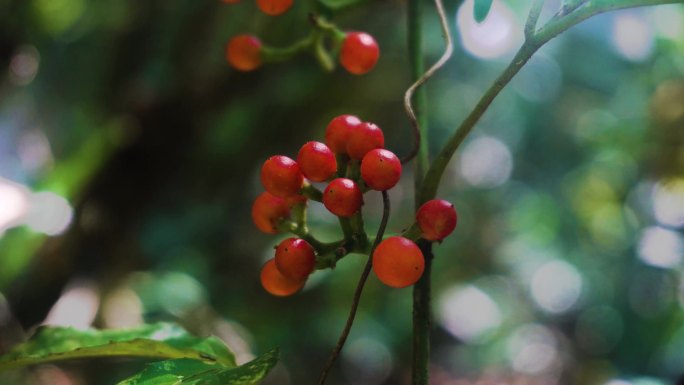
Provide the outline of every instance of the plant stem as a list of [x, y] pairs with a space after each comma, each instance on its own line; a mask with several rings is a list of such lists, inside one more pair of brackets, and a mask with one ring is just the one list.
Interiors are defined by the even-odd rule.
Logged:
[[287, 47], [273, 47], [264, 45], [261, 49], [261, 58], [264, 63], [268, 63], [285, 61], [290, 59], [300, 53], [309, 50], [314, 42], [313, 33]]
[[431, 322], [431, 266], [433, 258], [432, 247], [432, 243], [424, 240], [419, 240], [418, 245], [422, 252], [425, 259], [425, 266], [423, 274], [419, 280], [414, 286], [413, 293], [413, 337], [412, 341], [413, 349], [412, 372], [412, 385], [429, 385], [429, 374], [428, 370], [429, 364]]
[[[448, 163], [457, 149], [487, 109], [494, 99], [527, 62], [536, 51], [547, 42], [568, 29], [592, 16], [614, 10], [661, 4], [682, 3], [684, 0], [625, 0], [618, 2], [603, 0], [593, 0], [585, 3], [578, 8], [565, 15], [558, 15], [552, 19], [540, 29], [535, 32], [528, 26], [526, 40], [513, 59], [480, 99], [474, 108], [456, 130], [434, 160], [426, 174], [424, 182], [420, 191], [419, 202], [424, 202], [435, 197], [440, 181]], [[535, 22], [538, 15], [532, 14], [528, 19]], [[539, 5], [534, 5], [531, 11], [536, 13]]]
[[307, 198], [318, 202], [322, 202], [322, 192], [319, 190], [314, 186], [308, 183], [305, 183], [302, 188], [301, 190], [301, 194]]
[[[414, 172], [414, 185], [417, 190], [422, 181], [429, 164], [427, 132], [427, 120], [424, 112], [427, 107], [427, 99], [425, 87], [416, 89], [413, 95], [414, 102], [412, 107], [415, 112], [415, 121], [414, 128], [417, 132], [418, 150]], [[423, 76], [425, 66], [423, 61], [422, 48], [422, 11], [421, 0], [409, 0], [408, 5], [407, 17], [408, 29], [408, 52], [411, 69], [411, 78], [414, 83]]]
[[390, 209], [390, 203], [388, 195], [386, 191], [382, 191], [383, 205], [383, 214], [379, 228], [376, 237], [369, 254], [368, 259], [356, 288], [348, 318], [344, 328], [335, 347], [332, 352], [321, 374], [319, 381], [319, 385], [323, 385], [329, 372], [337, 358], [347, 339], [354, 321], [362, 292], [372, 267], [372, 256], [375, 249], [382, 239], [387, 225]]
[[[430, 347], [429, 341], [430, 331], [430, 285], [431, 275], [430, 263], [426, 260], [425, 269], [421, 278], [413, 287], [413, 330], [412, 353], [412, 385], [428, 385], [429, 381], [428, 371]], [[418, 150], [414, 171], [415, 200], [416, 210], [419, 205], [419, 187], [422, 183], [429, 164], [427, 132], [427, 121], [425, 113], [427, 102], [426, 91], [424, 87], [416, 90], [413, 96], [415, 101], [414, 107], [415, 113], [415, 118], [412, 122], [414, 129], [417, 134]], [[408, 0], [408, 52], [411, 65], [411, 77], [414, 82], [423, 77], [424, 67], [422, 53], [422, 17], [421, 0]]]
[[435, 197], [443, 173], [448, 163], [457, 149], [487, 109], [493, 100], [530, 58], [534, 52], [538, 49], [539, 45], [533, 44], [528, 40], [523, 45], [501, 75], [495, 81], [485, 93], [474, 108], [461, 124], [433, 161], [426, 175], [424, 183], [420, 192], [419, 203], [423, 203]]
[[530, 10], [524, 29], [524, 35], [526, 39], [531, 39], [536, 32], [536, 28], [537, 24], [539, 18], [544, 4], [544, 0], [534, 0], [533, 4]]
[[[451, 35], [445, 10], [441, 0], [436, 0], [435, 4], [440, 18], [440, 22], [445, 41], [445, 49], [441, 57], [428, 70], [423, 73], [422, 70], [421, 50], [418, 46], [415, 51], [410, 47], [410, 55], [417, 54], [418, 58], [413, 58], [415, 64], [412, 69], [412, 76], [415, 81], [406, 91], [404, 97], [404, 106], [412, 126], [413, 130], [414, 142], [412, 150], [400, 160], [402, 164], [407, 163], [422, 151], [425, 162], [429, 161], [427, 142], [421, 136], [425, 137], [426, 132], [421, 131], [421, 126], [425, 126], [425, 117], [419, 122], [413, 107], [412, 100], [415, 92], [450, 59], [453, 51], [453, 47]], [[426, 103], [426, 96], [424, 90], [420, 92], [419, 98], [423, 108]], [[420, 35], [417, 38], [417, 45], [420, 46]], [[424, 164], [423, 168], [427, 169], [427, 163]], [[421, 170], [423, 174], [427, 170]], [[420, 28], [420, 24], [415, 27]]]

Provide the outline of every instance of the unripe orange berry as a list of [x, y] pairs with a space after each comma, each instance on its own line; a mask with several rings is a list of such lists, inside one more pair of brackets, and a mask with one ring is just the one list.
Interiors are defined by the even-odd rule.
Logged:
[[275, 259], [270, 259], [262, 268], [260, 275], [261, 284], [266, 291], [275, 296], [288, 296], [293, 294], [300, 290], [305, 284], [306, 280], [298, 280], [286, 277], [279, 271], [275, 264]]
[[281, 273], [287, 277], [297, 280], [304, 280], [311, 274], [315, 266], [315, 250], [309, 243], [302, 239], [293, 237], [283, 240], [277, 247], [275, 253], [275, 263]]
[[419, 227], [421, 229], [423, 238], [432, 241], [440, 241], [450, 234], [455, 229], [457, 222], [457, 215], [453, 204], [445, 200], [437, 199], [433, 199], [423, 204], [418, 210], [416, 214], [416, 220]]
[[253, 221], [258, 229], [265, 233], [274, 234], [278, 232], [277, 227], [279, 220], [290, 216], [290, 211], [288, 203], [285, 199], [277, 197], [267, 192], [262, 192], [255, 200], [253, 204], [251, 213]]
[[423, 254], [417, 245], [409, 239], [399, 236], [395, 236], [383, 240], [376, 248], [373, 254], [373, 270], [379, 280], [390, 287], [401, 288], [409, 286], [413, 284], [419, 280], [423, 273], [425, 263]]
[[235, 68], [242, 71], [252, 71], [261, 66], [261, 42], [257, 37], [250, 35], [237, 35], [229, 41], [226, 47], [226, 58], [229, 64]]
[[276, 16], [285, 13], [293, 4], [293, 0], [257, 0], [257, 5], [260, 10], [265, 13], [272, 16]]

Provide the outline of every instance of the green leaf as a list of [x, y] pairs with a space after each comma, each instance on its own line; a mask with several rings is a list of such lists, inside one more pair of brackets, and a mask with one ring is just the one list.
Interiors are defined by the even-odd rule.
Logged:
[[480, 23], [485, 20], [492, 6], [493, 0], [474, 0], [474, 17], [477, 22]]
[[132, 329], [112, 330], [76, 330], [71, 328], [53, 327], [40, 327], [33, 337], [0, 358], [0, 371], [23, 366], [70, 359], [93, 357], [139, 357], [173, 359], [188, 358], [210, 363], [218, 363], [226, 367], [236, 367], [234, 356], [221, 340], [215, 337], [203, 338], [194, 337], [177, 325], [166, 323], [157, 323]]
[[156, 362], [149, 365], [141, 372], [129, 378], [118, 383], [118, 385], [253, 385], [262, 380], [278, 360], [278, 349], [273, 349], [265, 354], [239, 367], [230, 368], [217, 364], [212, 364], [190, 359], [179, 359]]

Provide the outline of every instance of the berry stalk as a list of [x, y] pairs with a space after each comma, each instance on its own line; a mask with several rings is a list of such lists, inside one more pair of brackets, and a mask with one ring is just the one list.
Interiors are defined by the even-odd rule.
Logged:
[[390, 210], [390, 203], [387, 191], [382, 191], [383, 203], [383, 213], [380, 225], [372, 247], [368, 255], [368, 259], [356, 288], [349, 315], [344, 328], [335, 347], [332, 352], [321, 374], [318, 384], [324, 385], [328, 375], [347, 339], [355, 318], [362, 292], [372, 267], [372, 259], [373, 253], [378, 245], [382, 240], [388, 221]]

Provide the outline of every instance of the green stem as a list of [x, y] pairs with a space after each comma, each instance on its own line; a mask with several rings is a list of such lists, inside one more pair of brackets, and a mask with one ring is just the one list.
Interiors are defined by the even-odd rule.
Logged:
[[382, 191], [383, 205], [383, 214], [379, 228], [372, 246], [368, 254], [368, 258], [365, 266], [356, 288], [348, 318], [344, 328], [333, 351], [326, 364], [321, 374], [318, 385], [323, 385], [329, 372], [337, 358], [347, 339], [355, 318], [363, 289], [372, 268], [372, 255], [378, 245], [382, 240], [387, 224], [390, 212], [390, 204], [389, 197], [386, 191]]
[[429, 375], [428, 370], [430, 346], [431, 318], [431, 267], [433, 258], [432, 247], [432, 243], [424, 240], [419, 240], [418, 245], [422, 252], [425, 259], [425, 268], [423, 274], [419, 280], [414, 286], [413, 293], [413, 337], [412, 342], [413, 348], [412, 385], [429, 385]]
[[351, 223], [351, 219], [348, 217], [338, 217], [339, 223], [344, 235], [344, 237], [346, 242], [352, 242], [353, 238], [353, 231]]
[[287, 220], [282, 220], [278, 225], [278, 230], [282, 232], [287, 232], [295, 235], [300, 238], [304, 239], [320, 253], [328, 251], [336, 243], [328, 244], [324, 243], [320, 241], [311, 234], [306, 226], [300, 226], [295, 222]]
[[314, 35], [312, 32], [310, 35], [302, 39], [287, 47], [278, 47], [262, 46], [261, 51], [261, 58], [264, 63], [285, 61], [290, 59], [300, 53], [311, 49], [312, 45], [314, 42]]
[[441, 178], [448, 163], [457, 149], [487, 109], [493, 100], [530, 58], [534, 52], [538, 49], [539, 45], [529, 43], [529, 41], [523, 45], [505, 70], [485, 93], [480, 100], [439, 153], [431, 165], [427, 173], [419, 195], [418, 204], [421, 204], [435, 197]]
[[[414, 82], [421, 78], [425, 70], [422, 53], [422, 13], [421, 0], [409, 0], [408, 5], [408, 52], [411, 69], [411, 79]], [[418, 189], [428, 168], [429, 162], [427, 138], [427, 119], [424, 113], [427, 107], [427, 102], [426, 89], [423, 87], [416, 89], [413, 98], [413, 108], [415, 112], [420, 141], [414, 171], [414, 186]]]
[[312, 22], [316, 28], [322, 31], [331, 36], [334, 40], [336, 44], [340, 44], [346, 36], [345, 32], [341, 30], [334, 24], [325, 19], [325, 18], [318, 15], [312, 14], [310, 17]]
[[660, 5], [665, 4], [684, 3], [684, 0], [622, 0], [618, 1], [612, 0], [589, 0], [577, 9], [565, 15], [558, 15], [552, 19], [535, 35], [535, 39], [542, 45], [566, 30], [583, 21], [591, 17], [599, 14], [622, 9]]
[[336, 157], [337, 166], [337, 170], [336, 177], [338, 178], [345, 177], [346, 175], [347, 168], [350, 161], [350, 158], [345, 154], [337, 154]]
[[308, 183], [305, 183], [302, 188], [301, 190], [301, 194], [309, 199], [319, 202], [322, 202], [322, 192], [319, 190], [314, 186]]
[[[412, 353], [412, 385], [429, 385], [429, 379], [428, 371], [430, 348], [429, 340], [430, 334], [430, 286], [431, 276], [430, 261], [426, 258], [426, 267], [420, 280], [413, 287], [413, 330]], [[427, 121], [425, 113], [427, 102], [425, 87], [416, 89], [414, 96], [414, 110], [419, 137], [419, 144], [414, 173], [414, 183], [416, 194], [416, 210], [420, 204], [418, 192], [429, 165], [427, 130]], [[422, 53], [422, 19], [421, 0], [408, 0], [408, 50], [411, 67], [411, 77], [414, 82], [421, 78], [425, 71]]]

